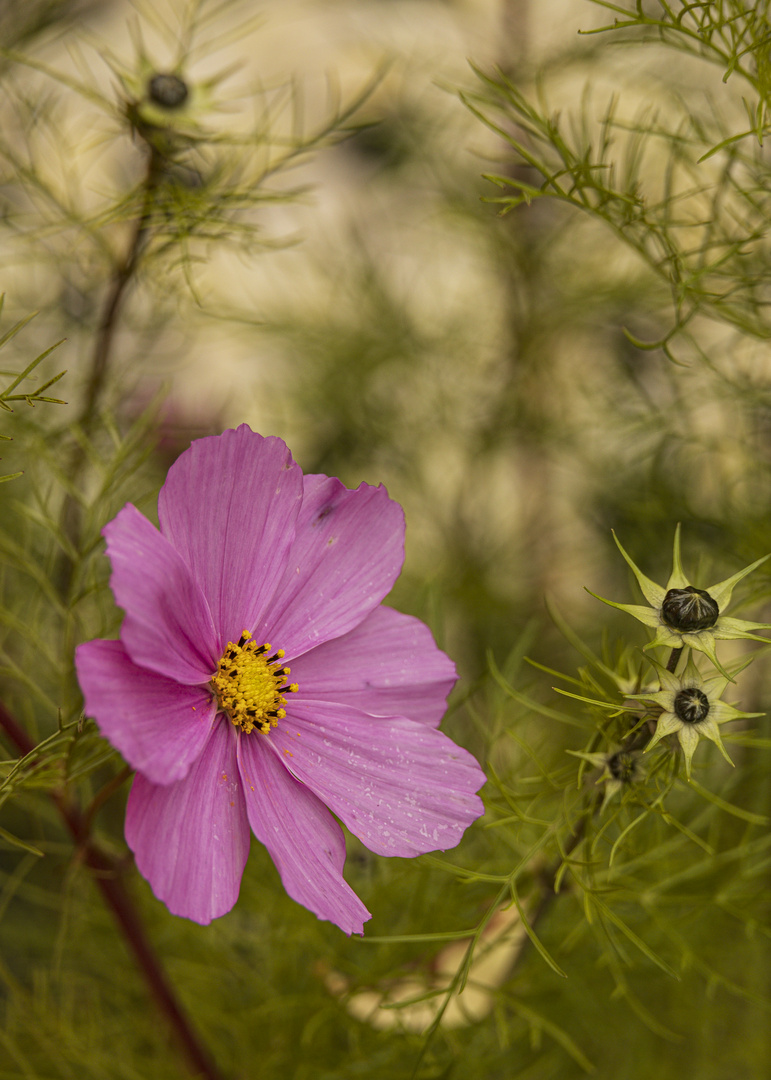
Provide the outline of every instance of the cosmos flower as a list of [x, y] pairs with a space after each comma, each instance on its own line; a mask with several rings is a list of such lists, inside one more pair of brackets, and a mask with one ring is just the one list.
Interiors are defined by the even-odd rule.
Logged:
[[757, 623], [726, 616], [723, 612], [728, 607], [734, 586], [771, 556], [767, 555], [730, 577], [703, 590], [693, 586], [685, 575], [681, 564], [680, 549], [680, 527], [678, 523], [675, 533], [672, 571], [665, 587], [659, 586], [641, 572], [614, 535], [616, 544], [635, 575], [645, 598], [651, 606], [621, 604], [599, 597], [604, 603], [626, 612], [655, 630], [655, 636], [646, 648], [662, 645], [677, 649], [687, 646], [705, 654], [722, 673], [726, 675], [717, 658], [715, 642], [719, 639], [749, 639], [765, 642], [768, 640], [751, 632], [760, 629], [771, 629], [771, 624]]
[[126, 611], [119, 640], [95, 640], [79, 646], [75, 660], [88, 714], [137, 772], [128, 801], [125, 831], [138, 868], [171, 912], [204, 923], [230, 910], [237, 898], [252, 831], [268, 850], [291, 897], [348, 933], [360, 932], [370, 914], [343, 878], [344, 836], [333, 814], [374, 853], [406, 857], [455, 846], [484, 808], [476, 793], [486, 779], [474, 758], [437, 730], [456, 671], [421, 622], [381, 605], [403, 565], [404, 513], [381, 486], [347, 490], [336, 478], [303, 474], [280, 439], [261, 437], [244, 426], [195, 442], [172, 466], [159, 498], [160, 531], [129, 503], [105, 529], [115, 600]]
[[645, 750], [649, 750], [667, 735], [676, 734], [684, 753], [686, 775], [690, 776], [693, 755], [700, 738], [705, 737], [714, 742], [728, 763], [733, 765], [723, 745], [718, 726], [732, 720], [755, 717], [764, 714], [742, 712], [720, 699], [730, 679], [728, 675], [720, 673], [705, 680], [695, 666], [690, 655], [683, 653], [673, 674], [660, 667], [661, 689], [654, 693], [634, 695], [640, 699], [660, 706], [662, 710], [653, 737]]

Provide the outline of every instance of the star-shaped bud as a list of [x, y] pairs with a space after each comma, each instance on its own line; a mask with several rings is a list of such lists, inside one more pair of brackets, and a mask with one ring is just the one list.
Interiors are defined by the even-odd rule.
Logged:
[[197, 143], [211, 140], [215, 132], [212, 123], [215, 113], [225, 111], [228, 105], [218, 97], [219, 86], [234, 71], [233, 67], [227, 68], [205, 79], [195, 78], [179, 63], [169, 66], [155, 64], [140, 42], [133, 63], [129, 66], [108, 50], [103, 56], [119, 82], [121, 89], [121, 109], [134, 131], [166, 158], [174, 158], [176, 153]]
[[676, 734], [683, 751], [687, 776], [690, 777], [692, 757], [701, 737], [714, 741], [725, 760], [733, 765], [723, 745], [719, 729], [722, 724], [736, 719], [756, 717], [764, 714], [742, 712], [720, 699], [732, 677], [720, 673], [704, 680], [689, 654], [682, 654], [674, 673], [659, 667], [661, 689], [655, 693], [632, 695], [640, 700], [657, 705], [663, 710], [658, 718], [655, 734], [645, 749], [646, 753], [666, 736]]
[[723, 613], [729, 604], [733, 590], [738, 583], [771, 556], [766, 555], [730, 577], [704, 589], [694, 587], [683, 571], [680, 553], [680, 525], [675, 530], [672, 571], [666, 586], [658, 585], [643, 574], [625, 550], [614, 533], [614, 539], [621, 553], [631, 568], [650, 607], [618, 603], [593, 594], [603, 602], [627, 613], [655, 630], [654, 638], [645, 648], [661, 645], [676, 649], [687, 647], [704, 653], [726, 678], [731, 679], [717, 659], [715, 641], [726, 639], [747, 639], [768, 642], [765, 638], [758, 636], [754, 631], [771, 629], [771, 624], [752, 622], [727, 616]]

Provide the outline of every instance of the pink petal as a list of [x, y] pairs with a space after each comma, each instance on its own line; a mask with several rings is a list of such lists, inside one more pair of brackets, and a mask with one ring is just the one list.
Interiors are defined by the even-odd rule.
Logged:
[[229, 640], [237, 640], [243, 629], [251, 629], [259, 621], [284, 571], [302, 496], [302, 474], [283, 441], [275, 437], [263, 438], [244, 424], [219, 436], [198, 439], [172, 466], [158, 498], [161, 530], [185, 560], [206, 596], [218, 631], [217, 654], [218, 658]]
[[391, 588], [401, 569], [404, 557], [404, 516], [401, 507], [390, 499], [384, 487], [362, 484], [354, 491], [345, 488], [337, 479], [320, 476], [305, 476], [302, 507], [297, 522], [297, 530], [284, 575], [254, 637], [270, 641], [274, 648], [283, 648], [289, 659], [354, 628], [378, 605]]
[[362, 932], [364, 921], [370, 918], [370, 914], [343, 877], [345, 846], [342, 831], [323, 804], [305, 787], [294, 779], [265, 744], [265, 737], [255, 734], [239, 739], [239, 763], [250, 824], [256, 836], [267, 848], [280, 874], [286, 893], [322, 919], [333, 922], [348, 934]]
[[156, 785], [137, 773], [128, 801], [125, 826], [126, 841], [134, 852], [138, 869], [150, 884], [157, 898], [164, 902], [172, 913], [205, 924], [229, 911], [236, 902], [249, 849], [249, 830], [236, 758], [236, 739], [234, 729], [223, 717], [215, 726], [203, 751], [184, 779], [170, 785]]
[[436, 849], [446, 850], [458, 844], [466, 828], [485, 811], [476, 791], [485, 783], [485, 776], [474, 758], [443, 734], [421, 723], [400, 717], [371, 717], [350, 706], [292, 698], [288, 705], [292, 712], [267, 736], [271, 746], [298, 780], [307, 785], [343, 823], [374, 852], [386, 855], [412, 856]]
[[429, 629], [421, 621], [380, 605], [361, 624], [345, 635], [327, 642], [295, 659], [291, 666], [291, 680], [299, 684], [303, 697], [348, 704], [371, 714], [400, 716], [437, 726], [446, 711], [446, 699], [456, 680], [455, 665], [435, 644]]
[[184, 684], [200, 684], [208, 681], [216, 667], [217, 658], [215, 630], [206, 601], [185, 563], [169, 542], [133, 505], [127, 504], [103, 530], [112, 567], [111, 586], [117, 602], [126, 613], [121, 632], [121, 639], [133, 661], [140, 666]]
[[86, 713], [95, 719], [100, 731], [131, 765], [156, 784], [169, 784], [184, 777], [206, 743], [216, 712], [211, 693], [204, 689], [183, 685], [135, 665], [120, 641], [96, 640], [78, 646], [75, 659], [78, 677], [84, 695]]

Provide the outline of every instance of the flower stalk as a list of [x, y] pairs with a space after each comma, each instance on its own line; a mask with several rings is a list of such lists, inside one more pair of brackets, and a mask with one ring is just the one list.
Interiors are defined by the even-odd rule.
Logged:
[[673, 648], [671, 652], [666, 666], [666, 670], [671, 673], [675, 671], [678, 661], [682, 653], [682, 648]]
[[[115, 267], [100, 319], [90, 363], [90, 371], [83, 404], [76, 423], [88, 436], [93, 426], [109, 369], [118, 320], [127, 288], [136, 274], [149, 228], [156, 191], [163, 165], [162, 155], [152, 144], [147, 143], [149, 155], [143, 188], [142, 208], [134, 224], [126, 253]], [[78, 551], [81, 525], [81, 506], [71, 493], [66, 493], [61, 512], [62, 530], [74, 550]], [[75, 567], [67, 551], [62, 551], [56, 576], [62, 597], [68, 595]], [[76, 484], [86, 460], [85, 451], [80, 442], [75, 442], [67, 471], [72, 485]]]
[[[119, 860], [99, 847], [90, 835], [91, 814], [84, 814], [64, 791], [52, 791], [50, 795], [75, 843], [82, 861], [89, 869], [106, 905], [110, 909], [160, 1011], [165, 1017], [186, 1059], [191, 1074], [204, 1080], [222, 1080], [221, 1075], [193, 1028], [176, 997], [171, 983], [146, 933], [140, 917], [122, 878], [122, 866]], [[35, 750], [35, 745], [4, 704], [0, 701], [0, 728], [23, 757]]]
[[[135, 275], [147, 235], [151, 218], [155, 195], [163, 163], [162, 156], [152, 144], [148, 143], [149, 155], [143, 189], [142, 208], [135, 222], [125, 255], [115, 267], [109, 290], [106, 297], [91, 358], [89, 379], [82, 409], [77, 422], [86, 432], [92, 426], [107, 375], [119, 315], [126, 290]], [[78, 460], [82, 461], [82, 451]]]

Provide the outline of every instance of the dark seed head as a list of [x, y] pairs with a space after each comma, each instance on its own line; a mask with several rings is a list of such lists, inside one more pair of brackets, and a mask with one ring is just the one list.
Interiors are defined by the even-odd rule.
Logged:
[[172, 73], [158, 73], [151, 78], [148, 84], [148, 92], [150, 100], [156, 104], [168, 109], [176, 109], [182, 106], [189, 94], [188, 86], [180, 77]]
[[634, 779], [636, 771], [636, 758], [634, 754], [630, 752], [621, 750], [612, 755], [607, 762], [607, 768], [614, 780], [618, 780], [624, 783], [631, 783]]
[[685, 589], [670, 589], [665, 596], [661, 609], [664, 621], [672, 628], [684, 632], [693, 632], [711, 628], [717, 621], [719, 614], [718, 603], [705, 591], [688, 585]]
[[677, 717], [684, 723], [692, 724], [702, 722], [707, 716], [710, 709], [710, 704], [707, 696], [700, 688], [692, 687], [681, 689], [676, 695], [674, 701], [674, 711]]

